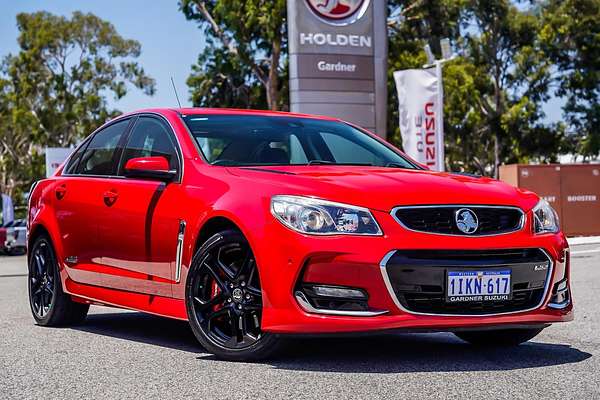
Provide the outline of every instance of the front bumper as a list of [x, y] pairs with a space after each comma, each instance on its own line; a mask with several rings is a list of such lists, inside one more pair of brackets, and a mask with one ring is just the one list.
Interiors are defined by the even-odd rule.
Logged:
[[[263, 230], [250, 238], [260, 270], [264, 297], [263, 330], [275, 333], [293, 333], [297, 334], [362, 332], [393, 329], [420, 330], [451, 330], [467, 328], [481, 328], [511, 325], [540, 325], [573, 320], [573, 307], [570, 300], [559, 304], [550, 304], [554, 289], [560, 282], [565, 281], [569, 292], [569, 271], [568, 246], [563, 234], [532, 235], [527, 228], [527, 220], [524, 229], [511, 234], [486, 237], [454, 237], [408, 231], [395, 222], [388, 213], [372, 211], [384, 232], [384, 236], [345, 236], [319, 237], [298, 234], [273, 221], [265, 226]], [[412, 312], [402, 307], [386, 279], [384, 266], [387, 257], [398, 250], [477, 250], [540, 249], [550, 258], [552, 267], [549, 273], [541, 302], [524, 311], [478, 315], [449, 315]], [[368, 293], [368, 306], [371, 313], [343, 315], [317, 312], [296, 299], [295, 293], [300, 281], [330, 285], [360, 288]]]

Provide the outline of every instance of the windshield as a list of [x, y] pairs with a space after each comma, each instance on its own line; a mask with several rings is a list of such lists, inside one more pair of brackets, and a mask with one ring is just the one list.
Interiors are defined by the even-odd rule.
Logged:
[[206, 159], [213, 165], [230, 166], [307, 165], [367, 165], [387, 167], [417, 169], [414, 165], [390, 148], [363, 132], [347, 124], [341, 122], [303, 118], [277, 116], [273, 117], [249, 115], [188, 115], [183, 118]]

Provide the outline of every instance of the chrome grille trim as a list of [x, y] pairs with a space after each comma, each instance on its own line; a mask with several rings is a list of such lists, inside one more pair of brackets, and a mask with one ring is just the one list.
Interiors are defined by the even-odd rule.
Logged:
[[[435, 235], [461, 237], [471, 237], [475, 238], [495, 236], [510, 234], [520, 231], [526, 226], [526, 215], [521, 208], [514, 206], [496, 206], [492, 205], [464, 204], [446, 204], [444, 205], [427, 205], [405, 206], [399, 206], [395, 207], [391, 210], [390, 214], [397, 223], [408, 231]], [[520, 211], [521, 217], [519, 225], [513, 230], [499, 233], [483, 234], [454, 234], [442, 233], [413, 229], [405, 225], [396, 215], [398, 210], [407, 209], [430, 209], [433, 208], [470, 208], [505, 209]]]
[[441, 316], [456, 317], [471, 317], [475, 318], [502, 315], [506, 315], [522, 313], [538, 309], [543, 306], [548, 299], [550, 294], [550, 290], [553, 279], [553, 275], [555, 268], [555, 261], [544, 248], [538, 248], [547, 258], [549, 262], [549, 269], [547, 273], [543, 294], [540, 302], [536, 306], [526, 309], [515, 311], [496, 313], [474, 314], [457, 314], [429, 313], [417, 312], [406, 309], [400, 302], [395, 293], [387, 272], [387, 264], [392, 257], [398, 250], [392, 250], [385, 255], [379, 264], [382, 277], [389, 294], [397, 308], [404, 313], [415, 315]]

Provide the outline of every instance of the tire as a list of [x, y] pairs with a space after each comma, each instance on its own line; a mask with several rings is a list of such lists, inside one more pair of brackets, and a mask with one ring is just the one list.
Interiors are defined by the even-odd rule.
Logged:
[[262, 311], [262, 294], [257, 266], [251, 249], [247, 241], [239, 231], [227, 230], [215, 234], [204, 243], [194, 256], [186, 283], [186, 308], [190, 325], [197, 339], [206, 350], [221, 359], [233, 361], [254, 361], [269, 357], [281, 347], [282, 340], [278, 335], [260, 331]]
[[85, 320], [90, 305], [73, 301], [70, 295], [63, 292], [56, 255], [51, 240], [45, 235], [40, 235], [33, 243], [28, 263], [28, 291], [30, 307], [36, 324], [49, 327], [74, 325], [79, 324]]
[[453, 332], [457, 337], [473, 345], [485, 347], [510, 347], [517, 346], [532, 339], [540, 333], [545, 328], [530, 328], [528, 329], [509, 329], [495, 330], [471, 331]]

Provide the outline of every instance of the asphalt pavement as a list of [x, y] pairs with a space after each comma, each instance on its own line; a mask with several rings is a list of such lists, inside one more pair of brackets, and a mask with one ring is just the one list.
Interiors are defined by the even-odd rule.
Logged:
[[374, 398], [397, 399], [498, 399], [600, 399], [600, 310], [596, 296], [600, 296], [600, 244], [573, 246], [572, 251], [572, 274], [576, 319], [570, 323], [553, 325], [529, 343], [507, 350], [480, 350], [469, 346], [449, 334], [391, 334], [358, 338], [298, 340], [275, 359], [257, 363], [236, 363], [217, 360], [198, 345], [186, 323], [133, 312], [93, 306], [85, 324], [75, 328], [45, 328], [34, 325], [28, 306], [24, 257], [0, 257], [0, 399], [15, 399], [177, 399], [181, 398], [206, 399], [370, 399]]

